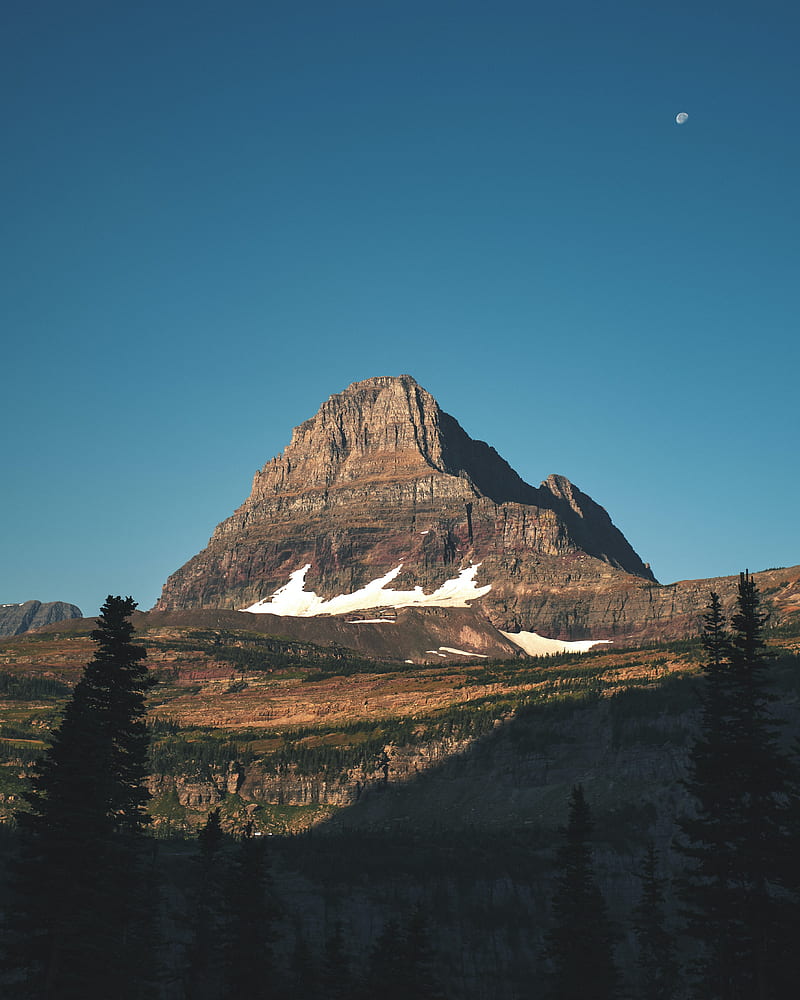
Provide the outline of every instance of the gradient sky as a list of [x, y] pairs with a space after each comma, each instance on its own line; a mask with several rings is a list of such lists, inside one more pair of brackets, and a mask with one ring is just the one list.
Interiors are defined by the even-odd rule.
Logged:
[[369, 375], [411, 373], [471, 435], [490, 442], [529, 483], [562, 473], [603, 505], [662, 583], [800, 563], [798, 428], [799, 7], [795, 2], [545, 4], [507, 0], [331, 0], [121, 3], [5, 0], [0, 17], [3, 155], [0, 160], [3, 483], [0, 495], [0, 603], [65, 599], [92, 615], [108, 593], [131, 594], [146, 610], [168, 575], [206, 544], [211, 530], [248, 495], [253, 472], [288, 443], [292, 427], [314, 414], [325, 397]]

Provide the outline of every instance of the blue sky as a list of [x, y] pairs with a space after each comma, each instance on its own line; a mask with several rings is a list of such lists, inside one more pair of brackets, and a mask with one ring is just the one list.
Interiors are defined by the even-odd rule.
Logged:
[[490, 443], [531, 483], [562, 473], [603, 505], [662, 582], [800, 563], [798, 436], [798, 53], [800, 9], [791, 2], [687, 4], [346, 0], [339, 2], [29, 2], [7, 0], [0, 15], [0, 96], [5, 150], [0, 162], [3, 484], [0, 502], [0, 601], [67, 600], [94, 614], [107, 593], [131, 593], [144, 609], [152, 606], [167, 575], [205, 545], [211, 530], [248, 495], [253, 471], [287, 445], [292, 428], [352, 381], [378, 374], [412, 373], [471, 434]]

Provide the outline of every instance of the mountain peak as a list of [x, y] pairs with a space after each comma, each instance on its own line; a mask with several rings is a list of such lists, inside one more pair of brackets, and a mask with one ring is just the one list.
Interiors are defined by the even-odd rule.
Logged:
[[491, 446], [470, 436], [411, 375], [373, 377], [355, 383], [328, 398], [313, 417], [296, 427], [287, 448], [255, 474], [252, 491], [240, 508], [218, 526], [207, 548], [168, 579], [157, 607], [161, 610], [190, 607], [248, 607], [267, 598], [307, 565], [309, 587], [324, 603], [398, 571], [398, 587], [433, 592], [471, 565], [480, 566], [478, 586], [490, 588], [481, 599], [499, 625], [537, 630], [529, 618], [536, 590], [561, 586], [563, 581], [593, 584], [619, 572], [653, 579], [648, 570], [602, 508], [562, 476], [550, 476], [539, 489], [525, 482]]
[[327, 489], [388, 478], [406, 479], [443, 470], [443, 460], [440, 421], [441, 412], [434, 398], [409, 375], [375, 377], [354, 383], [324, 402], [315, 416], [296, 427], [290, 443], [281, 455], [270, 461], [255, 475], [254, 490], [263, 495], [313, 488]]
[[473, 440], [452, 416], [443, 411], [433, 396], [409, 375], [375, 377], [354, 383], [324, 402], [317, 414], [294, 430], [289, 446], [255, 475], [254, 490], [261, 496], [308, 487], [329, 489], [361, 483], [415, 479], [437, 473], [459, 479], [465, 498], [480, 494], [499, 502], [535, 503], [540, 492], [522, 480], [497, 452], [484, 442]]
[[402, 374], [397, 376], [375, 376], [359, 381], [353, 382], [344, 390], [342, 394], [354, 392], [364, 389], [378, 388], [379, 389], [396, 386], [420, 386], [410, 374]]

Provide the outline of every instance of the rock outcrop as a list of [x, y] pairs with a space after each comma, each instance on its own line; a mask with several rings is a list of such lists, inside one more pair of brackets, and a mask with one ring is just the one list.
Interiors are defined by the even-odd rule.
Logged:
[[[654, 576], [614, 525], [605, 510], [562, 476], [550, 476], [538, 489], [524, 482], [490, 445], [472, 439], [410, 376], [372, 378], [355, 384], [325, 402], [316, 416], [297, 427], [286, 450], [256, 473], [249, 498], [214, 533], [207, 548], [169, 578], [155, 610], [190, 608], [244, 608], [272, 594], [306, 563], [311, 565], [306, 586], [325, 598], [354, 591], [402, 564], [403, 570], [392, 585], [401, 590], [420, 586], [428, 594], [471, 563], [481, 563], [476, 583], [493, 588], [480, 603], [494, 624], [503, 628], [542, 628], [537, 616], [544, 589], [571, 587], [593, 592], [604, 583], [634, 579], [652, 585]], [[566, 618], [557, 634], [581, 637], [584, 633]]]
[[60, 602], [43, 602], [32, 600], [21, 604], [0, 605], [0, 636], [16, 635], [64, 620], [82, 617], [82, 612], [76, 605]]

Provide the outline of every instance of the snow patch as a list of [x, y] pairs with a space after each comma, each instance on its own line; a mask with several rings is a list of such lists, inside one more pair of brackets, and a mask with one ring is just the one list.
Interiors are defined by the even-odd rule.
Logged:
[[395, 623], [397, 619], [381, 618], [375, 618], [373, 619], [362, 619], [348, 620], [347, 622], [348, 624], [381, 623]]
[[335, 615], [378, 608], [429, 607], [467, 608], [471, 602], [483, 596], [491, 590], [491, 584], [480, 587], [475, 586], [474, 578], [481, 563], [477, 563], [461, 571], [457, 578], [446, 580], [433, 594], [425, 594], [419, 585], [410, 591], [396, 591], [386, 586], [401, 573], [402, 564], [354, 593], [339, 595], [326, 601], [313, 592], [304, 591], [304, 582], [310, 563], [293, 572], [287, 584], [275, 591], [272, 596], [240, 610], [252, 613], [268, 613], [282, 616], [309, 617], [325, 614]]
[[440, 646], [439, 649], [447, 653], [483, 658], [488, 658], [486, 654], [479, 654], [444, 646]]
[[541, 656], [564, 652], [571, 652], [584, 653], [596, 645], [611, 643], [613, 640], [591, 640], [565, 641], [544, 637], [534, 632], [521, 631], [517, 633], [504, 632], [500, 630], [505, 637], [520, 647], [530, 656]]

